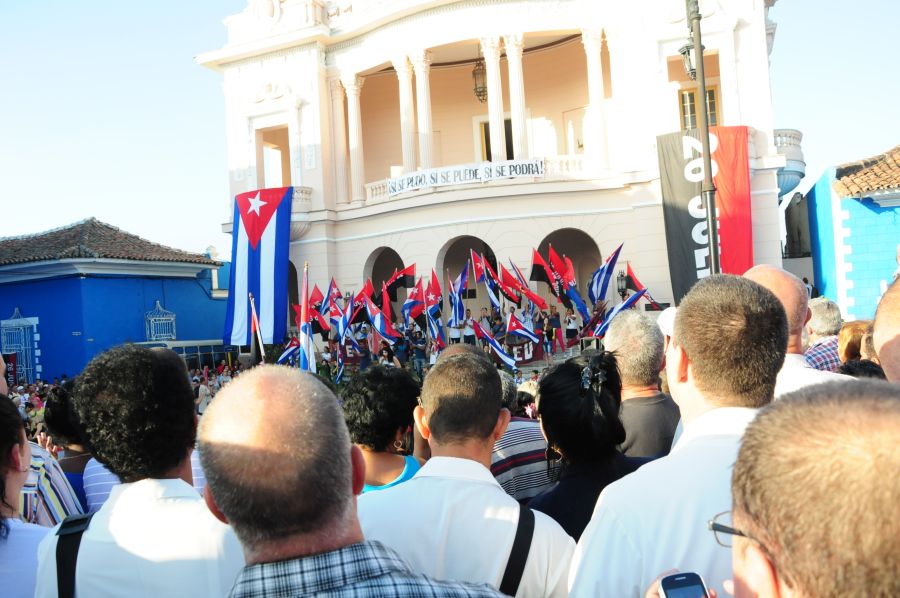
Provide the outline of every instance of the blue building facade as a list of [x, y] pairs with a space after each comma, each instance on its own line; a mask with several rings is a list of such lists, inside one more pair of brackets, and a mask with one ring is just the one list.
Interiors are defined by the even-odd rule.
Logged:
[[[87, 221], [73, 226], [108, 227], [133, 246], [136, 240], [149, 245], [134, 252], [147, 258], [143, 260], [126, 257], [107, 239], [78, 251], [82, 256], [29, 260], [12, 240], [0, 240], [0, 345], [4, 353], [17, 353], [17, 377], [29, 381], [76, 375], [94, 356], [111, 347], [126, 342], [152, 342], [178, 346], [180, 353], [196, 355], [187, 362], [193, 366], [212, 365], [225, 349], [220, 346], [227, 302], [227, 291], [217, 288], [217, 278], [227, 283], [227, 266], [201, 255], [186, 253], [156, 245], [95, 221]], [[55, 239], [45, 239], [38, 235], [29, 239], [34, 245], [54, 245]], [[224, 280], [216, 276], [221, 269], [226, 271]]]
[[[838, 303], [846, 320], [871, 319], [874, 315], [878, 302], [892, 280], [897, 267], [898, 245], [900, 241], [900, 189], [877, 186], [877, 179], [868, 176], [868, 188], [859, 182], [871, 160], [830, 170], [821, 177], [806, 195], [815, 283], [821, 294]], [[846, 172], [854, 166], [861, 167], [852, 172]]]

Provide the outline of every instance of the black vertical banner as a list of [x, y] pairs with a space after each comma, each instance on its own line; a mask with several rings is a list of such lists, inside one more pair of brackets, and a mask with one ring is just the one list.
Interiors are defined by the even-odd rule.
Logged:
[[2, 357], [5, 364], [5, 368], [2, 374], [6, 379], [8, 388], [12, 390], [17, 386], [17, 353], [3, 353]]
[[706, 215], [700, 196], [703, 166], [697, 129], [658, 136], [657, 141], [661, 188], [670, 275], [675, 303], [679, 303], [681, 299], [697, 281], [710, 274]]

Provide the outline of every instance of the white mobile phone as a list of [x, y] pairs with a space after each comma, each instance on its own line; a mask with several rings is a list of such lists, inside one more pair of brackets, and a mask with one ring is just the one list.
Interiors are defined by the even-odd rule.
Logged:
[[690, 572], [685, 573], [679, 573], [667, 576], [660, 580], [660, 595], [664, 598], [709, 598], [709, 594], [705, 585], [700, 575]]

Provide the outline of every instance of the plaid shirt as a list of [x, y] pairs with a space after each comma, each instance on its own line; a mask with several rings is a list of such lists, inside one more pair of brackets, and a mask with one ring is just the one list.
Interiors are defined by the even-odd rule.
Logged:
[[395, 596], [420, 597], [495, 597], [503, 595], [487, 585], [481, 585], [436, 581], [410, 570], [409, 566], [392, 550], [377, 542], [366, 541], [328, 552], [290, 560], [246, 566], [240, 573], [230, 594], [231, 598], [270, 598], [304, 596], [380, 597]]
[[834, 335], [818, 339], [809, 346], [804, 355], [807, 364], [811, 367], [820, 370], [833, 372], [837, 371], [841, 364], [838, 352], [838, 337]]

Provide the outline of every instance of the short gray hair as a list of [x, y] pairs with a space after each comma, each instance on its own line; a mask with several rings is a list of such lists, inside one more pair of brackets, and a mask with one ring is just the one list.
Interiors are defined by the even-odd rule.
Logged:
[[832, 301], [824, 297], [819, 297], [809, 301], [809, 308], [812, 314], [807, 326], [814, 333], [821, 336], [829, 336], [838, 334], [842, 325], [842, 318], [838, 305]]
[[618, 314], [611, 322], [604, 341], [604, 345], [608, 351], [614, 352], [623, 383], [631, 385], [652, 385], [658, 382], [660, 370], [662, 369], [664, 349], [664, 338], [661, 330], [650, 316], [635, 310], [626, 310]]
[[504, 406], [512, 412], [514, 413], [518, 405], [517, 396], [517, 385], [513, 377], [508, 373], [504, 371], [498, 371], [500, 376], [502, 401]]

